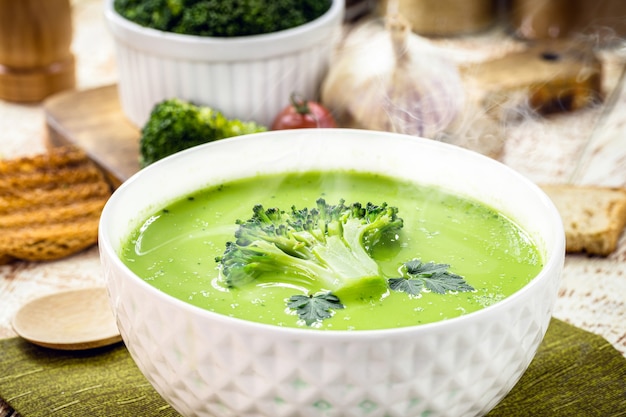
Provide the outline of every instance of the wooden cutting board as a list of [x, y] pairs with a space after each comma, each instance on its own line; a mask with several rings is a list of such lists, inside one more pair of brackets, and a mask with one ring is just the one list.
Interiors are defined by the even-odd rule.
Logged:
[[128, 121], [122, 112], [116, 85], [111, 85], [88, 90], [78, 91], [72, 90], [56, 94], [45, 100], [43, 104], [49, 135], [50, 145], [55, 146], [71, 144], [82, 148], [92, 160], [100, 166], [109, 178], [115, 188], [139, 170], [138, 155], [140, 130]]

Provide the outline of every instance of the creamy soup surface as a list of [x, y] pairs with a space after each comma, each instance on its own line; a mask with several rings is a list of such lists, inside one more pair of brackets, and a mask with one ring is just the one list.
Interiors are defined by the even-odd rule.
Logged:
[[[411, 326], [453, 318], [479, 310], [501, 300], [517, 291], [535, 277], [542, 267], [542, 258], [535, 244], [514, 222], [485, 205], [456, 196], [438, 189], [375, 174], [337, 171], [299, 173], [264, 176], [235, 181], [199, 191], [183, 197], [146, 218], [144, 223], [132, 233], [122, 249], [121, 257], [125, 264], [140, 277], [158, 289], [193, 305], [218, 313], [243, 319], [281, 326], [334, 330], [363, 330]], [[394, 291], [367, 302], [355, 302], [333, 311], [333, 316], [309, 327], [286, 307], [286, 299], [299, 292], [288, 286], [253, 283], [240, 288], [226, 288], [220, 284], [218, 264], [215, 259], [224, 253], [226, 242], [234, 240], [236, 221], [250, 218], [254, 204], [283, 209], [313, 207], [320, 196], [333, 205], [343, 198], [347, 203], [358, 202], [386, 203], [398, 208], [398, 216], [405, 221], [399, 239], [389, 244], [377, 246], [372, 255], [386, 274], [393, 275], [403, 263], [411, 259], [451, 265], [448, 270], [463, 277], [475, 291], [440, 294], [426, 291], [417, 296]]]

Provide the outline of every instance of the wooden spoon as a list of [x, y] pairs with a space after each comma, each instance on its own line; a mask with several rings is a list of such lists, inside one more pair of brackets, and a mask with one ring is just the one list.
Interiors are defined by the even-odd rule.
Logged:
[[61, 292], [34, 299], [21, 307], [13, 318], [12, 325], [16, 333], [25, 339], [33, 343], [44, 347], [65, 350], [82, 350], [100, 347], [119, 342], [121, 339], [113, 313], [108, 302], [108, 296], [105, 288], [88, 288]]

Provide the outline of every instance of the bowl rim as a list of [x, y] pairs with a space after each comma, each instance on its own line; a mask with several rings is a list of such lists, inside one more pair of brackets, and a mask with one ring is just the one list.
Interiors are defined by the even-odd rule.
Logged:
[[193, 61], [246, 61], [284, 55], [296, 51], [305, 50], [321, 43], [326, 43], [329, 37], [335, 36], [335, 32], [341, 28], [345, 7], [343, 0], [331, 0], [331, 6], [328, 11], [316, 19], [299, 26], [275, 32], [255, 35], [232, 37], [214, 37], [179, 34], [142, 26], [119, 15], [114, 8], [114, 0], [104, 0], [104, 16], [109, 28], [115, 39], [134, 48], [154, 55], [185, 59]]
[[[340, 330], [285, 327], [242, 319], [211, 311], [185, 302], [158, 289], [139, 277], [126, 266], [113, 248], [109, 234], [104, 226], [109, 216], [110, 207], [120, 195], [124, 194], [141, 177], [153, 170], [162, 169], [193, 152], [197, 152], [199, 148], [208, 148], [219, 146], [222, 141], [211, 142], [182, 151], [156, 162], [136, 173], [119, 187], [104, 206], [99, 227], [99, 249], [102, 257], [106, 257], [132, 279], [134, 285], [138, 285], [162, 301], [195, 316], [204, 316], [238, 331], [249, 333], [261, 331], [271, 333], [272, 337], [303, 340], [327, 340], [342, 341], [368, 339], [377, 339], [389, 337], [417, 336], [423, 333], [447, 333], [483, 320], [484, 316], [497, 315], [520, 298], [526, 298], [533, 288], [549, 281], [552, 274], [558, 275], [557, 280], [561, 277], [565, 255], [565, 235], [561, 217], [554, 203], [540, 187], [525, 176], [505, 164], [474, 151], [446, 143], [418, 137], [388, 132], [365, 131], [356, 129], [338, 128], [313, 129], [298, 129], [298, 133], [307, 134], [334, 133], [343, 134], [352, 132], [361, 135], [389, 135], [414, 141], [421, 141], [421, 146], [430, 147], [444, 147], [464, 154], [483, 163], [499, 166], [536, 195], [539, 203], [545, 207], [547, 215], [554, 226], [557, 234], [551, 247], [545, 247], [545, 255], [550, 254], [539, 273], [521, 288], [506, 298], [491, 305], [461, 316], [435, 322], [403, 327], [363, 330]], [[260, 136], [293, 134], [293, 131], [285, 130], [256, 133], [227, 139], [231, 145], [250, 140]], [[557, 284], [552, 295], [556, 298]]]

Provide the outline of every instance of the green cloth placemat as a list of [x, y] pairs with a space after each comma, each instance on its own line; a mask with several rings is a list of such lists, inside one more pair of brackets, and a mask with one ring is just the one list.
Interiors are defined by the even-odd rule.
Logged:
[[529, 416], [572, 417], [611, 417], [626, 416], [626, 358], [602, 337], [578, 328], [553, 318], [544, 339], [528, 369], [510, 393], [488, 416], [493, 417]]
[[5, 401], [22, 417], [107, 417], [120, 416], [137, 417], [141, 416], [176, 417], [181, 416], [160, 397], [137, 368], [124, 345], [120, 343], [108, 347], [85, 351], [65, 352], [39, 347], [19, 338], [0, 340], [0, 397]]
[[[0, 396], [23, 417], [47, 417], [52, 416], [83, 417], [142, 416], [175, 417], [179, 416], [151, 387], [135, 365], [123, 344], [97, 350], [81, 352], [61, 352], [38, 347], [18, 338], [0, 340]], [[626, 416], [626, 359], [603, 338], [553, 318], [544, 340], [528, 370], [507, 397], [490, 413], [489, 417], [533, 416], [602, 417]]]

